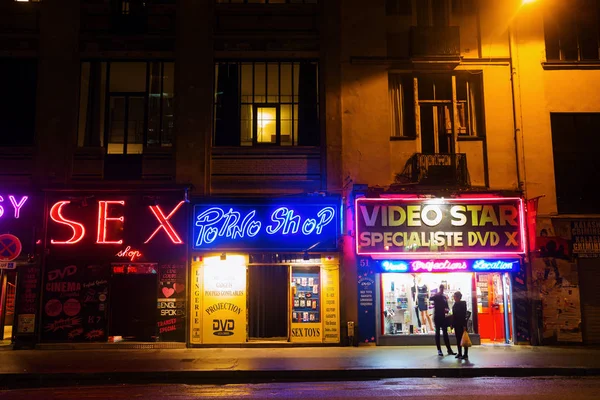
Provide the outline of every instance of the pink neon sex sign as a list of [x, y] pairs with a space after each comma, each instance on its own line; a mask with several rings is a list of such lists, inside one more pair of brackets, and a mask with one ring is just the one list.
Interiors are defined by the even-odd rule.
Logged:
[[494, 257], [510, 257], [525, 253], [525, 232], [523, 202], [521, 198], [503, 198], [491, 197], [441, 199], [407, 198], [358, 198], [355, 205], [356, 237], [357, 255], [404, 255], [412, 257], [438, 257], [439, 254], [474, 257], [484, 254]]

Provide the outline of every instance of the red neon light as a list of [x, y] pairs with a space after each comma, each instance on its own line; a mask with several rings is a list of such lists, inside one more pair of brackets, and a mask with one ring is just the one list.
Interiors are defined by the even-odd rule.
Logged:
[[152, 240], [154, 236], [158, 233], [160, 229], [164, 229], [166, 233], [174, 244], [182, 244], [183, 242], [172, 225], [169, 220], [184, 203], [184, 201], [180, 201], [170, 213], [166, 216], [165, 216], [159, 205], [149, 206], [149, 207], [152, 212], [159, 222], [161, 224], [156, 229], [144, 243], [146, 244]]
[[125, 267], [123, 266], [114, 266], [113, 269], [113, 273], [117, 274], [121, 274], [125, 273]]
[[142, 253], [137, 250], [133, 250], [132, 251], [131, 246], [127, 246], [124, 250], [119, 251], [116, 255], [118, 257], [125, 258], [129, 258], [133, 263], [136, 259], [142, 257]]
[[[399, 200], [410, 202], [420, 202], [424, 203], [429, 200], [440, 202], [459, 203], [465, 200], [475, 203], [488, 203], [510, 201], [518, 201], [519, 215], [519, 220], [520, 249], [515, 251], [499, 252], [443, 252], [444, 257], [479, 257], [492, 258], [513, 257], [523, 255], [526, 251], [525, 219], [524, 210], [524, 203], [522, 198], [516, 198], [512, 197], [508, 198], [487, 196], [489, 197], [478, 197], [474, 196], [444, 199], [440, 198], [415, 198], [414, 195], [399, 195], [398, 197], [376, 198], [357, 198], [355, 201], [355, 212], [357, 212], [360, 203], [367, 202], [393, 202]], [[358, 239], [356, 237], [355, 242], [356, 255], [369, 255], [376, 256], [380, 255], [391, 256], [404, 256], [404, 258], [419, 259], [437, 257], [442, 253], [436, 252], [360, 252]], [[358, 235], [358, 218], [355, 214], [355, 231]]]
[[68, 220], [62, 216], [62, 209], [64, 205], [70, 204], [70, 201], [59, 201], [53, 205], [50, 211], [50, 218], [54, 221], [60, 224], [69, 226], [73, 231], [73, 236], [69, 239], [65, 241], [57, 241], [52, 239], [51, 242], [53, 244], [69, 244], [69, 245], [77, 243], [82, 240], [85, 234], [85, 227], [81, 224], [74, 221]]
[[116, 204], [125, 205], [125, 201], [99, 201], [98, 224], [97, 239], [96, 243], [101, 244], [122, 244], [124, 240], [112, 241], [107, 241], [106, 238], [107, 234], [106, 230], [106, 226], [108, 221], [118, 221], [123, 223], [124, 217], [122, 216], [117, 218], [109, 217], [107, 216], [108, 208], [108, 204]]

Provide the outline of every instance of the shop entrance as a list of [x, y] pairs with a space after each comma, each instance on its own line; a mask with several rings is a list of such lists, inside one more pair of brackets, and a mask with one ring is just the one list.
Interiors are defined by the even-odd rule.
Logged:
[[134, 265], [129, 265], [124, 273], [115, 273], [119, 267], [113, 267], [113, 275], [110, 285], [110, 294], [111, 302], [109, 335], [116, 339], [120, 337], [124, 340], [141, 341], [155, 341], [157, 337], [156, 329], [157, 325], [156, 315], [158, 278], [156, 273], [145, 273], [139, 270]]
[[16, 285], [16, 271], [6, 271], [2, 270], [0, 274], [0, 341], [5, 340], [11, 340], [12, 334], [12, 329], [14, 320]]
[[248, 267], [248, 335], [250, 339], [288, 340], [288, 304], [289, 266], [272, 265], [264, 266], [259, 265]]
[[477, 315], [479, 332], [482, 341], [501, 342], [508, 343], [512, 342], [512, 319], [511, 300], [512, 292], [510, 284], [510, 275], [507, 273], [475, 273], [477, 300], [477, 306], [478, 310]]

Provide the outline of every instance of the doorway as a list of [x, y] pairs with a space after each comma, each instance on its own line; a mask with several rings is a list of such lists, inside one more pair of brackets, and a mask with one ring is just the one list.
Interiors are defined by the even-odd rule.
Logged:
[[158, 281], [156, 274], [113, 274], [110, 291], [111, 306], [110, 317], [110, 336], [120, 337], [124, 340], [143, 341], [155, 341], [157, 337], [157, 323], [156, 316]]
[[10, 341], [12, 338], [12, 330], [14, 321], [15, 307], [16, 283], [16, 270], [0, 270], [0, 342], [4, 340]]
[[476, 273], [477, 293], [478, 323], [479, 333], [483, 341], [497, 342], [509, 344], [513, 342], [512, 315], [512, 292], [510, 276], [508, 273]]
[[253, 266], [248, 269], [248, 339], [288, 340], [288, 312], [289, 272], [289, 266], [269, 265], [267, 266]]

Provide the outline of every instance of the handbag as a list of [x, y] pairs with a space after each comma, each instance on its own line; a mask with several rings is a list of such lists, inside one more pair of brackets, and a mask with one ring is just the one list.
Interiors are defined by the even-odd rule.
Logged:
[[470, 338], [466, 329], [465, 329], [462, 336], [460, 345], [463, 347], [467, 348], [472, 346], [472, 343]]

